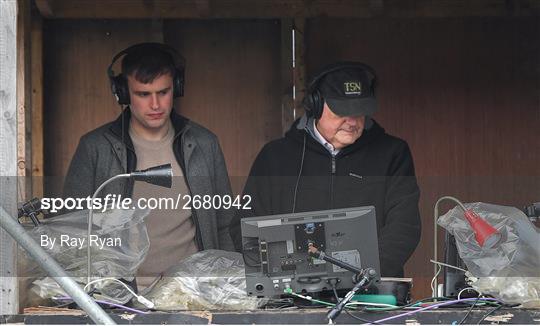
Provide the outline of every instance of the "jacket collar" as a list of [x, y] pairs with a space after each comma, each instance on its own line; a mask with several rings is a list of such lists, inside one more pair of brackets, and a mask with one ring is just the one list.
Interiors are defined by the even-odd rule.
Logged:
[[[294, 141], [302, 143], [305, 135], [307, 135], [307, 141], [306, 145], [310, 148], [319, 152], [330, 155], [327, 149], [312, 137], [306, 129], [311, 120], [305, 115], [295, 121], [284, 137]], [[354, 151], [365, 146], [366, 144], [370, 143], [386, 132], [373, 118], [370, 118], [369, 124], [369, 128], [364, 130], [360, 138], [354, 143], [341, 149], [338, 155], [340, 156]]]

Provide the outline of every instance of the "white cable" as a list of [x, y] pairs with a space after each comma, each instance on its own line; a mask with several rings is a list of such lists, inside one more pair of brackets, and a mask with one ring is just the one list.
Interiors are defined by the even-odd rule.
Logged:
[[103, 281], [112, 281], [118, 283], [122, 285], [135, 297], [136, 297], [139, 302], [145, 306], [150, 309], [154, 308], [154, 303], [140, 295], [136, 294], [128, 285], [121, 281], [115, 278], [110, 277], [104, 278], [103, 278], [91, 281], [86, 284], [83, 291], [87, 291], [87, 289], [90, 285]]
[[437, 271], [432, 279], [430, 284], [431, 286], [432, 293], [432, 297], [438, 297], [438, 291], [435, 290], [435, 281], [439, 275], [442, 269], [442, 268], [440, 264], [436, 264], [437, 268], [438, 267]]
[[436, 261], [432, 259], [430, 259], [430, 262], [447, 267], [462, 271], [466, 273], [468, 271], [466, 270], [456, 266], [440, 262]]
[[117, 279], [111, 277], [107, 277], [105, 278], [97, 279], [90, 282], [85, 285], [84, 289], [85, 293], [90, 285], [104, 281], [112, 281], [120, 284], [124, 286], [133, 296], [137, 296], [137, 294], [126, 284]]
[[378, 307], [389, 308], [396, 308], [397, 306], [389, 304], [381, 303], [362, 302], [360, 301], [352, 301], [347, 304], [348, 305], [361, 305]]
[[[372, 306], [388, 308], [386, 307], [395, 308], [398, 306], [388, 304], [380, 303], [375, 303], [356, 301], [352, 301], [348, 303], [347, 302], [346, 306], [353, 305], [361, 305]], [[292, 292], [288, 294], [290, 294], [309, 301], [318, 303], [322, 303], [330, 305], [335, 305], [321, 300], [316, 300], [314, 299], [310, 296], [306, 296]]]
[[478, 296], [479, 298], [482, 294], [478, 291], [472, 287], [468, 287], [463, 289], [458, 293], [457, 300], [460, 300], [460, 297], [463, 292], [468, 290], [472, 290], [478, 293]]

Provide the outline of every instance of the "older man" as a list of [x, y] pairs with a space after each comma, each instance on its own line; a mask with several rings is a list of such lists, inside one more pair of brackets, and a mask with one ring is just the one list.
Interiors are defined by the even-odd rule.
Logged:
[[387, 134], [381, 126], [371, 118], [376, 109], [375, 87], [376, 77], [372, 68], [362, 63], [344, 62], [328, 66], [311, 81], [304, 102], [306, 115], [294, 123], [284, 137], [266, 144], [255, 160], [243, 193], [252, 197], [252, 210], [239, 212], [233, 220], [230, 229], [237, 250], [241, 250], [240, 219], [245, 217], [371, 205], [376, 207], [377, 223], [382, 276], [403, 277], [403, 266], [418, 244], [421, 230], [418, 206], [419, 194], [411, 153], [405, 141]]

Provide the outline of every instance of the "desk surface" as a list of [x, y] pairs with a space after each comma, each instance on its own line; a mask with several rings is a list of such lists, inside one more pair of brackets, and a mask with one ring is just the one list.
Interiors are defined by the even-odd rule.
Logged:
[[[326, 317], [327, 309], [296, 309], [294, 310], [270, 310], [215, 312], [204, 311], [178, 312], [171, 313], [155, 312], [143, 315], [111, 312], [111, 316], [119, 324], [246, 324], [327, 324]], [[433, 311], [422, 311], [405, 317], [401, 317], [383, 322], [387, 324], [450, 324], [459, 322], [465, 315], [469, 309], [437, 309]], [[496, 311], [484, 320], [482, 324], [540, 324], [540, 309], [520, 309], [504, 308]], [[93, 322], [85, 315], [78, 316], [58, 315], [13, 315], [13, 316], [0, 316], [0, 323], [49, 324], [85, 324]], [[410, 310], [403, 311], [379, 312], [350, 312], [355, 316], [368, 320], [374, 321], [401, 314]], [[476, 324], [491, 308], [474, 309], [464, 322], [468, 324]], [[358, 324], [362, 322], [355, 319], [343, 312], [337, 320], [336, 324]]]

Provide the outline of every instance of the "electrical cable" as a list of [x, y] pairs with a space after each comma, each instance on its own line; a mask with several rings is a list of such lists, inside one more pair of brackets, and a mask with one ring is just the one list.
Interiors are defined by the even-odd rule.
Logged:
[[302, 153], [300, 166], [294, 190], [293, 202], [292, 213], [294, 213], [296, 208], [296, 202], [298, 190], [299, 183], [301, 176], [303, 168], [305, 156], [306, 145], [307, 131], [304, 133], [303, 144], [303, 148]]
[[[365, 302], [354, 301], [347, 303], [346, 307], [348, 307], [360, 305], [372, 306], [381, 307], [381, 309], [388, 308], [392, 309], [396, 308], [399, 309], [402, 307], [399, 307], [387, 304], [381, 303], [375, 303]], [[291, 291], [285, 293], [302, 299], [321, 304], [328, 307], [332, 307], [336, 305], [335, 304], [326, 301], [315, 299], [309, 296], [304, 296]]]
[[124, 286], [133, 296], [137, 297], [138, 295], [126, 284], [117, 279], [110, 277], [105, 277], [107, 278], [103, 278], [95, 280], [94, 280], [86, 284], [83, 289], [86, 293], [88, 287], [93, 284], [98, 283], [104, 281], [112, 281], [120, 284]]
[[389, 311], [400, 310], [408, 308], [413, 308], [418, 309], [420, 308], [416, 307], [418, 305], [429, 300], [450, 300], [450, 299], [442, 297], [429, 297], [414, 302], [406, 305], [400, 306], [387, 307], [377, 308], [369, 308], [371, 307], [365, 308], [365, 309], [369, 311]]
[[387, 321], [411, 315], [421, 311], [429, 310], [434, 309], [438, 307], [445, 306], [457, 303], [472, 301], [478, 300], [487, 301], [494, 301], [503, 304], [500, 300], [492, 298], [467, 298], [469, 299], [452, 300], [444, 302], [431, 305], [427, 307], [420, 308], [420, 309], [405, 313], [389, 317], [374, 321], [374, 322], [381, 323], [386, 323]]
[[97, 279], [87, 283], [84, 287], [83, 291], [87, 291], [87, 289], [91, 284], [98, 283], [104, 281], [112, 281], [120, 284], [124, 286], [139, 302], [145, 306], [150, 309], [154, 308], [154, 303], [147, 299], [141, 295], [139, 295], [132, 290], [128, 285], [121, 281], [115, 278], [110, 277], [106, 277], [106, 278]]
[[433, 278], [432, 279], [430, 284], [432, 292], [433, 297], [436, 297], [438, 293], [437, 292], [435, 288], [436, 280], [440, 273], [442, 269], [441, 265], [440, 264], [436, 264], [437, 268], [437, 270]]
[[[103, 300], [98, 300], [94, 299], [95, 302], [102, 304], [106, 304], [115, 307], [123, 309], [127, 311], [128, 311], [140, 314], [149, 314], [149, 312], [142, 311], [137, 309], [128, 307], [120, 304], [118, 304]], [[68, 300], [72, 301], [73, 299], [70, 297], [54, 297], [51, 299], [56, 300]]]
[[[244, 262], [245, 265], [249, 267], [256, 267], [254, 268], [261, 267], [261, 266], [260, 262], [256, 259], [245, 254], [245, 251], [251, 251], [255, 249], [259, 249], [258, 244], [258, 240], [253, 240], [255, 241], [248, 242], [242, 246], [242, 254]], [[257, 246], [254, 246], [246, 248], [247, 245], [249, 244], [252, 243], [257, 244]], [[256, 264], [251, 264], [245, 259], [248, 258]]]
[[478, 297], [480, 297], [482, 294], [478, 291], [472, 287], [468, 287], [463, 289], [458, 293], [457, 299], [459, 300], [461, 295], [464, 291], [471, 290], [472, 290], [478, 293]]
[[[370, 320], [355, 316], [351, 313], [349, 311], [346, 306], [346, 308], [344, 310], [346, 314], [347, 314], [354, 319], [367, 323], [371, 324], [372, 322]], [[336, 301], [337, 302], [339, 302], [340, 299], [339, 298], [335, 285], [332, 286], [332, 287]]]
[[504, 306], [502, 305], [499, 306], [494, 308], [484, 315], [477, 323], [479, 325], [490, 315], [496, 311], [502, 308]]
[[432, 259], [430, 259], [430, 262], [435, 264], [440, 265], [451, 268], [461, 271], [465, 272], [469, 272], [468, 271], [462, 268], [452, 265], [445, 263], [439, 262]]
[[478, 301], [479, 301], [480, 297], [481, 296], [478, 296], [465, 315], [460, 321], [458, 324], [458, 325], [462, 325], [467, 318], [470, 314]]

